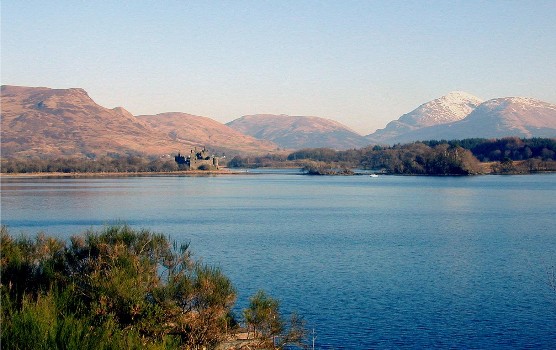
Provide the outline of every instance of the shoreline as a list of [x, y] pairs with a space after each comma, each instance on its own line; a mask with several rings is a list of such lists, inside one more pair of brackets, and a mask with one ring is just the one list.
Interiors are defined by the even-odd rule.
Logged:
[[[232, 170], [227, 168], [218, 170], [189, 170], [165, 172], [74, 172], [70, 173], [54, 172], [12, 173], [0, 173], [0, 177], [13, 178], [89, 178], [132, 177], [167, 176], [183, 177], [206, 176], [231, 175], [263, 175], [266, 173], [251, 172], [245, 169], [239, 170]], [[449, 175], [445, 174], [397, 174], [375, 173], [381, 176], [473, 176], [496, 175], [523, 175], [546, 174], [556, 173], [554, 171], [546, 170], [548, 171], [541, 171], [525, 173], [508, 173], [504, 174], [498, 173], [488, 173], [460, 175], [456, 174]], [[347, 175], [345, 174], [335, 174], [319, 175], [299, 173], [298, 175], [319, 176], [368, 176], [370, 173], [359, 172]], [[284, 169], [282, 168], [267, 168], [270, 169]]]
[[231, 175], [252, 174], [247, 172], [228, 170], [223, 169], [221, 170], [210, 170], [206, 171], [200, 170], [175, 171], [169, 172], [90, 172], [92, 173], [85, 172], [75, 172], [69, 173], [53, 172], [14, 173], [0, 173], [0, 177], [11, 177], [34, 178], [52, 177], [59, 178], [70, 178], [93, 177], [136, 177], [159, 176], [201, 176], [224, 175]]

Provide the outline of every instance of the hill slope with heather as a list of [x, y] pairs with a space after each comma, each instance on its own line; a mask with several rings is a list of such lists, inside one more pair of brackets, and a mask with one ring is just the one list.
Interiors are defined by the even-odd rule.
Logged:
[[337, 149], [345, 149], [363, 147], [369, 143], [365, 138], [339, 122], [319, 117], [297, 116], [262, 114], [241, 117], [226, 124], [230, 127], [240, 132], [254, 137], [258, 139], [271, 141], [284, 148], [295, 149], [319, 147], [327, 147]]
[[146, 123], [159, 132], [163, 133], [168, 137], [174, 141], [185, 144], [194, 140], [196, 144], [209, 147], [223, 152], [240, 150], [247, 153], [261, 153], [274, 151], [278, 146], [271, 142], [257, 139], [239, 132], [210, 118], [183, 113], [175, 112], [170, 112], [153, 115], [143, 115], [137, 116], [137, 119]]
[[114, 153], [121, 154], [139, 153], [154, 154], [164, 154], [176, 149], [177, 144], [152, 128], [146, 123], [134, 117], [123, 108], [109, 109], [96, 104], [83, 89], [58, 89], [9, 86], [2, 86], [2, 156], [68, 157], [73, 156], [85, 156], [92, 157]]

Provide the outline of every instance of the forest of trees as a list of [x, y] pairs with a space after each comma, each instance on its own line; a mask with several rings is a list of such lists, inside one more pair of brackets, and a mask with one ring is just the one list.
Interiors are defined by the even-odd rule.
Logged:
[[[73, 237], [67, 242], [40, 234], [33, 239], [25, 237], [13, 238], [5, 227], [1, 227], [1, 312], [2, 322], [1, 343], [3, 349], [190, 349], [212, 348], [230, 339], [230, 335], [238, 331], [238, 320], [232, 310], [236, 297], [236, 290], [221, 270], [194, 260], [187, 245], [178, 246], [163, 235], [144, 230], [136, 231], [125, 225], [107, 227], [101, 232], [89, 232]], [[249, 307], [244, 310], [245, 322], [252, 333], [248, 340], [250, 348], [266, 348], [273, 343], [279, 348], [289, 345], [303, 345], [306, 334], [304, 320], [294, 315], [289, 323], [280, 315], [279, 302], [261, 291], [251, 298]]]

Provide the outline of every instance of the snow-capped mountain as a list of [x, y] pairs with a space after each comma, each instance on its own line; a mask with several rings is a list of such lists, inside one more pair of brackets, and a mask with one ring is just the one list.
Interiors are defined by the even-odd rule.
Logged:
[[486, 138], [497, 138], [515, 136], [527, 138], [534, 137], [556, 137], [556, 105], [531, 98], [517, 97], [507, 97], [488, 100], [477, 107], [465, 118], [455, 122], [417, 129], [398, 136], [395, 141], [403, 143], [420, 140], [443, 139]]
[[511, 133], [516, 136], [533, 137], [531, 136], [548, 137], [556, 136], [554, 132], [556, 129], [556, 105], [535, 99], [531, 98], [517, 97], [509, 97], [493, 99], [485, 102], [475, 109], [470, 115], [465, 118], [465, 122], [460, 125], [472, 125], [475, 123], [480, 123], [490, 130], [484, 132], [492, 134], [504, 134]]
[[412, 111], [403, 115], [397, 120], [388, 123], [384, 129], [380, 129], [366, 138], [376, 142], [384, 142], [386, 143], [397, 142], [397, 138], [406, 133], [423, 128], [438, 125], [450, 123], [461, 120], [469, 114], [479, 105], [483, 102], [481, 99], [468, 93], [460, 91], [451, 92], [446, 95], [423, 104]]

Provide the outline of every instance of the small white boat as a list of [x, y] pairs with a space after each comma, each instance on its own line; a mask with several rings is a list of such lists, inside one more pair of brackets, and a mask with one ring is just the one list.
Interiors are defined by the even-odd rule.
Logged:
[[370, 174], [369, 176], [373, 178], [378, 178], [378, 174]]

